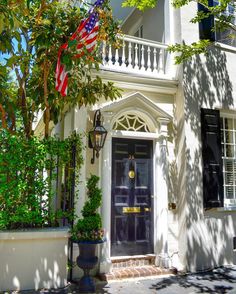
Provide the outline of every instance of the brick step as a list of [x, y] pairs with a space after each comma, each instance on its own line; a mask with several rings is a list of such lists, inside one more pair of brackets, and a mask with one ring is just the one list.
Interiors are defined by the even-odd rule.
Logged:
[[176, 270], [174, 269], [165, 269], [157, 267], [153, 265], [147, 265], [149, 266], [144, 266], [125, 268], [121, 268], [113, 269], [111, 273], [105, 274], [100, 274], [99, 277], [102, 281], [108, 281], [120, 279], [124, 279], [142, 277], [154, 276], [172, 274], [176, 274]]
[[113, 257], [111, 258], [112, 264], [112, 269], [123, 268], [141, 267], [142, 266], [154, 265], [155, 263], [155, 255], [151, 254], [147, 254], [149, 255], [128, 256], [122, 257]]

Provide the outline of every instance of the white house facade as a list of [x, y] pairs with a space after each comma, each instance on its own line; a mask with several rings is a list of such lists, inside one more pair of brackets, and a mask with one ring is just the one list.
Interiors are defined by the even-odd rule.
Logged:
[[[188, 22], [198, 10], [197, 3], [192, 3], [178, 10], [174, 9], [169, 0], [159, 0], [156, 8], [141, 13], [135, 9], [127, 11], [123, 18], [123, 47], [115, 50], [103, 44], [103, 63], [99, 74], [103, 80], [114, 82], [116, 86], [122, 89], [122, 98], [114, 101], [101, 100], [93, 108], [85, 107], [69, 109], [58, 124], [52, 128], [52, 134], [58, 134], [62, 137], [66, 137], [73, 131], [84, 134], [91, 130], [95, 111], [99, 108], [103, 118], [102, 122], [108, 133], [104, 146], [94, 164], [91, 164], [92, 150], [87, 147], [84, 151], [85, 162], [82, 168], [79, 187], [79, 198], [76, 209], [79, 213], [86, 198], [85, 182], [91, 173], [99, 175], [103, 196], [101, 213], [107, 241], [101, 246], [99, 269], [100, 273], [108, 273], [112, 271], [112, 259], [130, 256], [155, 256], [155, 265], [162, 267], [194, 272], [228, 264], [236, 264], [236, 74], [236, 49], [233, 45], [216, 42], [207, 56], [197, 56], [178, 66], [174, 65], [174, 56], [167, 52], [167, 45], [181, 42], [190, 43], [199, 39], [199, 26]], [[87, 137], [84, 135], [84, 145], [88, 146]], [[36, 129], [40, 133], [40, 121]], [[113, 1], [116, 6], [118, 1]]]

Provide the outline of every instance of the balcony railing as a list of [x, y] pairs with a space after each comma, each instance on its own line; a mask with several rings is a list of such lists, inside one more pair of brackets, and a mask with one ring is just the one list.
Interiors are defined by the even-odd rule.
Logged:
[[154, 76], [159, 77], [163, 76], [167, 74], [167, 45], [149, 40], [139, 38], [132, 36], [125, 35], [119, 37], [121, 40], [121, 47], [116, 49], [109, 45], [104, 42], [102, 49], [102, 56], [103, 62], [102, 69], [107, 70], [130, 73], [145, 75], [153, 77]]

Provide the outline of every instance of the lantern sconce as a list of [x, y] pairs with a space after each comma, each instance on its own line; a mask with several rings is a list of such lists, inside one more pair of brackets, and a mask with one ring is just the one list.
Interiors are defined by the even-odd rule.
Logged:
[[90, 132], [89, 130], [89, 148], [93, 149], [93, 156], [91, 160], [91, 164], [94, 164], [95, 160], [95, 152], [97, 158], [99, 157], [99, 153], [102, 148], [103, 148], [107, 134], [107, 133], [106, 129], [102, 126], [101, 121], [101, 113], [99, 109], [95, 111], [93, 123], [93, 128]]

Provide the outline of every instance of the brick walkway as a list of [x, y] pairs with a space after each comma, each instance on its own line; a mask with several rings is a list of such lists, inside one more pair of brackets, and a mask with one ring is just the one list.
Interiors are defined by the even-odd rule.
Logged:
[[112, 270], [112, 273], [107, 274], [103, 275], [100, 276], [101, 280], [105, 281], [109, 281], [122, 279], [133, 278], [145, 277], [150, 276], [155, 276], [164, 275], [175, 274], [174, 269], [173, 271], [171, 270], [159, 268], [155, 266], [150, 265], [148, 266], [137, 267], [123, 268], [117, 268]]
[[[234, 266], [222, 267], [209, 272], [199, 274], [168, 276], [163, 276], [141, 279], [122, 280], [109, 282], [104, 282], [96, 280], [96, 293], [107, 294], [173, 294], [193, 294], [197, 293], [208, 294], [236, 294], [236, 265]], [[48, 293], [71, 294], [79, 293], [76, 285], [70, 285], [64, 289], [52, 290], [30, 291], [12, 292], [10, 293], [33, 294], [44, 294]]]

